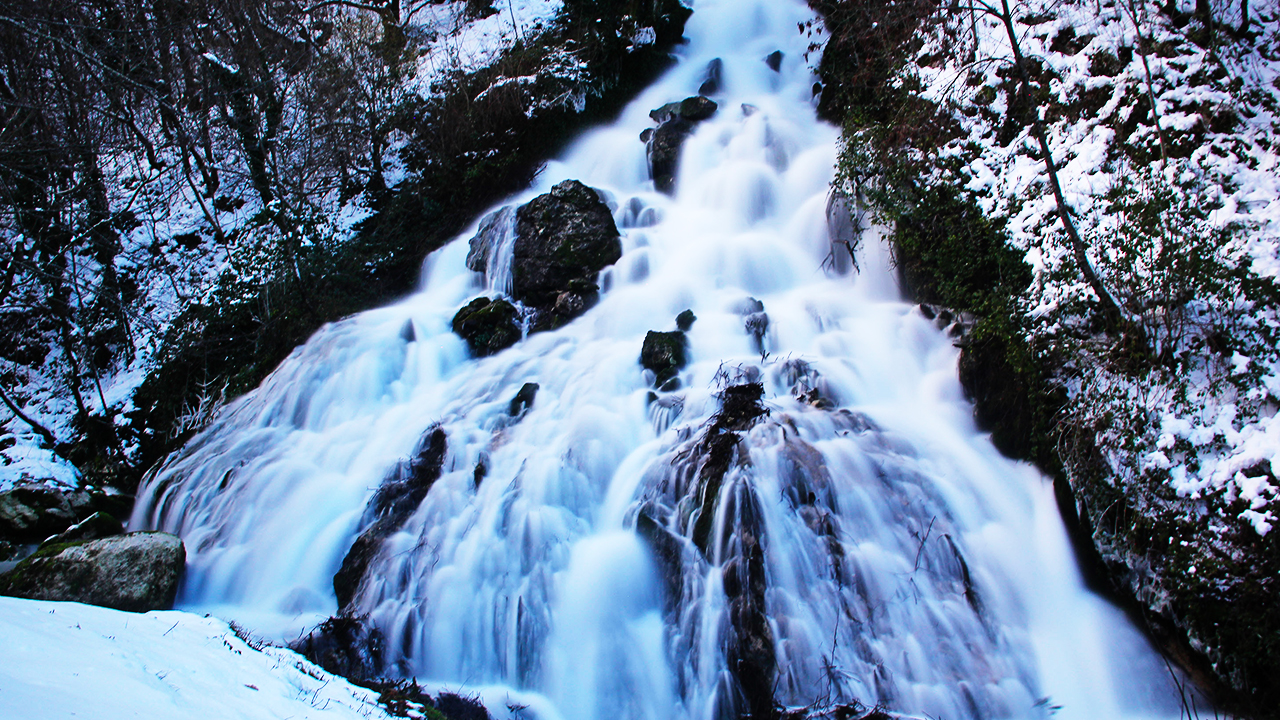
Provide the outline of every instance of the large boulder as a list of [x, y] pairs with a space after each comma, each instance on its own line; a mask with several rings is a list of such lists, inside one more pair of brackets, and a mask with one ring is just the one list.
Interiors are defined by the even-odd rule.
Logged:
[[513, 345], [521, 339], [521, 333], [518, 312], [514, 305], [506, 300], [483, 297], [473, 301], [458, 311], [452, 321], [452, 330], [466, 341], [474, 354], [481, 357], [491, 355]]
[[14, 570], [0, 577], [0, 594], [31, 599], [78, 602], [132, 612], [172, 609], [186, 560], [185, 548], [181, 539], [174, 535], [160, 532], [136, 532], [119, 536], [87, 541], [48, 545], [20, 563]]
[[597, 192], [575, 180], [567, 180], [518, 209], [516, 215], [516, 236], [513, 251], [513, 297], [527, 306], [535, 309], [534, 330], [550, 329], [562, 325], [583, 312], [595, 301], [598, 291], [595, 280], [599, 272], [619, 259], [622, 251], [619, 233], [610, 210]]

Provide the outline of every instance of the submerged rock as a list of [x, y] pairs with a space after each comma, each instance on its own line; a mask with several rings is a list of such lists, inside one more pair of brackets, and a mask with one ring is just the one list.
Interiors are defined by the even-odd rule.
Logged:
[[765, 57], [765, 62], [768, 67], [775, 72], [779, 72], [785, 55], [782, 51], [777, 50]]
[[567, 180], [557, 185], [547, 194], [537, 197], [516, 211], [515, 242], [513, 252], [513, 298], [535, 310], [534, 328], [539, 330], [559, 327], [583, 312], [595, 302], [598, 290], [595, 280], [600, 271], [619, 260], [622, 252], [619, 232], [608, 206], [597, 192], [575, 180]]
[[478, 298], [459, 310], [452, 321], [452, 329], [467, 342], [473, 353], [478, 356], [486, 356], [494, 354], [515, 344], [521, 337], [518, 312], [514, 305], [503, 299]]
[[766, 354], [765, 347], [765, 339], [769, 325], [769, 317], [764, 311], [764, 304], [755, 298], [749, 297], [736, 305], [734, 310], [743, 316], [744, 330], [752, 337], [754, 350], [762, 355]]
[[720, 91], [722, 85], [723, 62], [720, 58], [715, 58], [709, 62], [704, 74], [704, 80], [698, 89], [699, 95], [706, 96], [712, 95]]
[[525, 383], [509, 403], [508, 414], [512, 417], [520, 417], [533, 406], [537, 393], [540, 388], [539, 384], [535, 383]]
[[491, 256], [494, 251], [502, 242], [511, 230], [511, 225], [515, 211], [514, 207], [506, 206], [488, 215], [482, 219], [476, 235], [469, 240], [469, 251], [466, 261], [466, 266], [473, 271], [483, 273], [487, 272]]
[[145, 612], [172, 608], [186, 560], [186, 552], [182, 540], [175, 535], [159, 532], [138, 532], [109, 538], [46, 546], [22, 562], [13, 570], [0, 578], [0, 594], [31, 599], [78, 602], [132, 612]]

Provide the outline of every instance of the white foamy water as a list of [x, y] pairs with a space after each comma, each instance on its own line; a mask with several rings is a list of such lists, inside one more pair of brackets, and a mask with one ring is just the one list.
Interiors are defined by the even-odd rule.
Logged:
[[[286, 640], [337, 611], [332, 578], [359, 532], [374, 492], [435, 426], [448, 437], [444, 472], [403, 528], [384, 543], [355, 604], [386, 636], [392, 671], [445, 685], [539, 699], [531, 712], [552, 720], [717, 720], [747, 710], [734, 648], [743, 641], [744, 615], [732, 597], [762, 598], [775, 701], [789, 707], [859, 701], [913, 716], [940, 718], [1136, 718], [1177, 716], [1177, 699], [1162, 662], [1120, 612], [1084, 590], [1047, 481], [1031, 468], [1003, 459], [974, 427], [956, 377], [957, 350], [948, 337], [900, 297], [878, 235], [864, 237], [860, 274], [832, 271], [826, 211], [839, 132], [816, 120], [801, 24], [813, 16], [803, 3], [786, 0], [699, 0], [677, 66], [631, 104], [613, 125], [587, 133], [512, 204], [523, 203], [569, 177], [603, 190], [616, 202], [624, 254], [602, 277], [600, 303], [565, 328], [532, 336], [496, 356], [473, 360], [449, 321], [472, 298], [510, 290], [510, 241], [491, 257], [488, 282], [465, 268], [468, 232], [428, 259], [421, 291], [397, 304], [328, 325], [168, 462], [144, 487], [131, 525], [172, 530], [187, 540], [189, 564], [179, 606], [219, 614]], [[686, 142], [674, 197], [654, 193], [639, 133], [651, 125], [648, 110], [695, 94], [713, 58], [725, 63], [718, 111]], [[705, 435], [726, 386], [759, 381], [767, 414], [743, 432], [719, 486], [700, 483]], [[696, 313], [680, 388], [653, 398], [638, 359], [647, 330], [670, 331], [685, 308]], [[745, 328], [743, 307], [752, 298], [762, 303], [769, 322], [760, 343]], [[541, 386], [531, 410], [516, 419], [507, 414], [512, 397], [530, 381]], [[664, 555], [637, 526], [646, 521], [676, 550]], [[785, 54], [779, 73], [763, 60], [777, 49]]]

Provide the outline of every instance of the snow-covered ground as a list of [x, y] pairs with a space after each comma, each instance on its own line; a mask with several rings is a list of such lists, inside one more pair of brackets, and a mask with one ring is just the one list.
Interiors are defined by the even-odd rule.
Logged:
[[[378, 702], [379, 694], [327, 672], [293, 651], [245, 639], [230, 624], [216, 618], [177, 611], [136, 614], [75, 603], [39, 601], [0, 597], [0, 718], [7, 720], [62, 720], [72, 718], [99, 720], [254, 720], [317, 720], [421, 718], [428, 714], [414, 702], [401, 709], [408, 715], [393, 716]], [[481, 702], [492, 720], [561, 720], [544, 696], [493, 686], [467, 686], [427, 682], [419, 687], [428, 694], [452, 693]]]
[[64, 718], [178, 720], [314, 718], [319, 719], [389, 718], [375, 693], [326, 672], [290, 650], [267, 646], [256, 649], [244, 641], [222, 620], [176, 611], [134, 614], [74, 603], [47, 602], [0, 597], [0, 716], [9, 720], [60, 720]]

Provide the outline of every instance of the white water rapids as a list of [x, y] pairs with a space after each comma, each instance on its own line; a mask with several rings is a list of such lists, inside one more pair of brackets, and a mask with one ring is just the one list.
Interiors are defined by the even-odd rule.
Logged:
[[[332, 581], [379, 486], [435, 426], [448, 437], [443, 473], [403, 528], [386, 540], [356, 603], [384, 634], [394, 670], [450, 687], [503, 689], [545, 720], [721, 720], [746, 711], [733, 658], [744, 614], [730, 597], [763, 597], [775, 702], [791, 707], [858, 702], [921, 718], [1136, 718], [1177, 716], [1177, 698], [1163, 663], [1121, 613], [1083, 588], [1048, 482], [1031, 468], [1003, 459], [974, 427], [957, 379], [952, 339], [900, 298], [883, 246], [868, 232], [855, 274], [832, 269], [826, 210], [839, 132], [815, 119], [806, 37], [796, 31], [813, 13], [796, 0], [698, 0], [677, 65], [606, 127], [588, 133], [513, 203], [522, 203], [571, 177], [614, 197], [624, 256], [602, 274], [600, 303], [565, 328], [532, 335], [493, 357], [474, 359], [449, 326], [454, 313], [472, 298], [510, 288], [497, 268], [488, 287], [464, 266], [469, 232], [428, 258], [421, 291], [399, 303], [326, 326], [167, 463], [144, 487], [131, 525], [169, 530], [186, 539], [189, 563], [179, 606], [238, 620], [260, 633], [287, 639], [338, 611]], [[704, 555], [692, 540], [697, 448], [728, 384], [759, 381], [767, 414], [745, 430], [713, 504], [712, 539]], [[712, 58], [724, 60], [718, 110], [685, 143], [674, 196], [654, 192], [640, 135], [651, 108], [695, 94]], [[647, 330], [670, 331], [685, 308], [696, 313], [680, 388], [653, 399], [638, 357]], [[747, 298], [762, 301], [769, 322], [760, 348], [743, 323]], [[674, 567], [636, 528], [642, 513], [676, 551]], [[512, 418], [508, 403], [530, 381], [541, 387], [529, 412]], [[760, 569], [747, 570], [747, 534], [763, 549]], [[777, 49], [785, 54], [777, 73], [763, 59]]]

